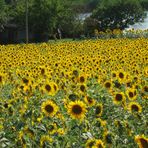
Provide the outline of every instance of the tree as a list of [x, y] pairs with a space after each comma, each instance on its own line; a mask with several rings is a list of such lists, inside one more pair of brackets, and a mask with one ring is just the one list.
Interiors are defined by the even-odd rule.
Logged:
[[147, 10], [148, 10], [148, 0], [141, 0], [141, 4], [144, 9]]
[[88, 0], [87, 6], [87, 10], [90, 12], [92, 12], [95, 8], [96, 10], [96, 7], [100, 4], [101, 0]]
[[[30, 32], [34, 33], [35, 37], [34, 35], [36, 41], [44, 41], [46, 40], [54, 34], [58, 27], [61, 27], [63, 32], [66, 34], [72, 34], [69, 31], [73, 30], [73, 25], [75, 21], [76, 15], [72, 9], [71, 6], [71, 2], [68, 0], [44, 0], [29, 0], [29, 4], [28, 8], [29, 14], [28, 12], [29, 24], [29, 28]], [[12, 14], [14, 19], [13, 23], [14, 22], [20, 26], [20, 28], [24, 29], [25, 25], [25, 0], [18, 0], [14, 6], [13, 4], [12, 10], [13, 8], [13, 12]]]
[[95, 29], [103, 30], [103, 31], [107, 29], [111, 29], [112, 30], [117, 28], [122, 30], [130, 25], [135, 24], [133, 23], [137, 22], [141, 21], [142, 22], [145, 16], [144, 10], [143, 9], [139, 1], [137, 0], [102, 0], [100, 4], [93, 12], [91, 18], [95, 20], [97, 23], [95, 27], [97, 28]]
[[4, 25], [6, 25], [10, 18], [9, 17], [8, 9], [7, 5], [6, 5], [4, 0], [0, 0], [0, 30], [1, 32], [4, 28]]

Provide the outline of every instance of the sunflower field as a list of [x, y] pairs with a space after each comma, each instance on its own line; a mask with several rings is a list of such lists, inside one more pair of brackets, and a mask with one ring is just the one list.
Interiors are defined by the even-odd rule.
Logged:
[[143, 148], [148, 148], [148, 61], [148, 39], [140, 38], [138, 39], [108, 39], [60, 42], [54, 43], [30, 44], [26, 45], [24, 44], [0, 46], [0, 147], [5, 148], [54, 148]]

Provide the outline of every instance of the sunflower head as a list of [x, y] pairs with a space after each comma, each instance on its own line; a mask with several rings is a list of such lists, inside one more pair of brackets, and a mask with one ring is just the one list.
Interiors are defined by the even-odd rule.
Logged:
[[143, 92], [146, 93], [148, 93], [148, 86], [145, 85], [143, 88]]
[[117, 72], [116, 71], [112, 71], [111, 75], [112, 79], [116, 79], [117, 77]]
[[136, 137], [135, 135], [135, 140], [139, 147], [140, 148], [147, 148], [148, 146], [148, 138], [146, 138], [143, 134], [142, 136], [138, 135]]
[[92, 98], [88, 96], [85, 96], [84, 99], [85, 103], [89, 106], [93, 106], [94, 105], [96, 101]]
[[128, 107], [128, 110], [132, 113], [141, 113], [142, 112], [142, 108], [140, 104], [136, 102], [131, 102]]
[[52, 96], [53, 96], [57, 93], [58, 89], [58, 87], [56, 83], [52, 82], [46, 82], [41, 89], [42, 89], [43, 92], [48, 94]]
[[53, 139], [47, 135], [42, 135], [40, 139], [40, 147], [45, 147], [45, 142], [50, 143], [54, 140]]
[[79, 75], [79, 71], [75, 69], [74, 71], [73, 69], [73, 75], [76, 77], [80, 76]]
[[105, 132], [103, 138], [104, 136], [104, 141], [108, 144], [112, 144], [112, 134], [108, 132]]
[[0, 85], [4, 84], [6, 80], [6, 74], [0, 73]]
[[57, 124], [55, 123], [51, 124], [48, 126], [48, 132], [50, 135], [54, 134], [57, 130]]
[[95, 144], [94, 148], [105, 148], [105, 146], [102, 140], [100, 139], [98, 140], [96, 140], [96, 144]]
[[0, 83], [2, 83], [2, 75], [0, 75]]
[[85, 84], [81, 84], [80, 86], [80, 90], [83, 94], [86, 90], [86, 85]]
[[53, 116], [57, 113], [59, 109], [57, 105], [52, 101], [50, 100], [46, 100], [48, 101], [43, 102], [41, 106], [41, 109], [43, 113], [47, 116], [53, 117], [51, 116]]
[[98, 117], [102, 115], [103, 109], [103, 105], [101, 104], [97, 104], [95, 110], [95, 115]]
[[88, 139], [85, 145], [86, 148], [92, 148], [95, 144], [95, 139]]
[[97, 118], [96, 123], [96, 125], [97, 127], [106, 126], [107, 122], [106, 121], [101, 119], [102, 118]]
[[23, 84], [28, 85], [30, 84], [28, 83], [32, 83], [29, 81], [32, 81], [28, 78], [24, 77], [22, 80]]
[[78, 101], [72, 102], [69, 103], [67, 108], [68, 110], [69, 115], [74, 119], [80, 119], [80, 120], [84, 118], [87, 111], [86, 109], [86, 105], [81, 101], [77, 100]]
[[78, 82], [82, 84], [86, 82], [88, 77], [87, 74], [83, 73], [85, 74], [80, 74], [78, 78]]
[[114, 104], [118, 105], [119, 104], [120, 104], [125, 101], [125, 98], [124, 93], [120, 92], [119, 93], [115, 93], [113, 100]]
[[125, 77], [123, 72], [119, 72], [118, 75], [118, 76], [120, 79], [124, 79], [124, 77]]
[[132, 101], [136, 99], [137, 95], [136, 96], [137, 93], [135, 89], [130, 88], [126, 90], [126, 93], [128, 97], [128, 99]]
[[125, 82], [126, 78], [126, 73], [123, 71], [119, 70], [117, 75], [118, 77], [119, 82], [121, 83]]
[[85, 76], [80, 76], [79, 78], [79, 82], [82, 83], [86, 82], [85, 81]]
[[110, 81], [106, 81], [104, 84], [105, 88], [110, 89], [112, 85]]

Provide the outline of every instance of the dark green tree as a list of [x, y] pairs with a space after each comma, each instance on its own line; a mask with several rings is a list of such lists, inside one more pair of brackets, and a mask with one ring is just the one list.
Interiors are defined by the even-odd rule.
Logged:
[[[36, 42], [37, 41], [41, 41], [53, 36], [53, 35], [59, 26], [60, 27], [63, 33], [69, 36], [70, 35], [72, 34], [72, 30], [74, 29], [76, 14], [73, 10], [71, 6], [73, 4], [68, 0], [43, 0], [27, 0], [29, 1], [29, 5], [28, 9], [29, 13], [28, 12], [29, 24], [29, 28], [30, 32], [34, 33]], [[20, 26], [20, 28], [24, 29], [25, 27], [25, 0], [18, 0], [15, 5], [12, 6], [13, 11], [12, 15], [14, 19], [14, 22]]]
[[141, 4], [144, 9], [147, 10], [148, 10], [148, 0], [141, 0]]
[[7, 5], [6, 4], [4, 0], [0, 0], [0, 31], [2, 31], [3, 30], [5, 25], [6, 25], [10, 18], [9, 15], [9, 11], [7, 10], [9, 10]]
[[103, 30], [110, 29], [112, 30], [118, 28], [122, 30], [131, 25], [137, 22], [142, 22], [145, 16], [144, 10], [143, 9], [139, 1], [137, 0], [102, 0], [100, 4], [93, 12], [92, 16], [90, 17], [97, 23], [93, 23], [96, 24], [90, 28], [89, 28], [89, 24], [85, 26], [88, 26], [88, 29], [94, 29], [95, 28], [99, 30]]

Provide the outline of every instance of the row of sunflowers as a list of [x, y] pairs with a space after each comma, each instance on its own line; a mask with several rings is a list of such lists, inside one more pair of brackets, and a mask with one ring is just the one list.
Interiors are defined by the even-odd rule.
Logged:
[[131, 39], [136, 38], [148, 38], [148, 29], [144, 30], [136, 29], [132, 28], [130, 29], [126, 29], [123, 31], [119, 29], [113, 29], [115, 30], [108, 29], [104, 31], [100, 31], [97, 29], [94, 30], [94, 36], [97, 38], [105, 39], [114, 38], [133, 38]]
[[8, 46], [1, 45], [0, 48], [0, 147], [5, 148], [5, 147], [44, 148], [133, 148], [148, 148], [148, 106], [147, 102], [148, 96], [148, 40], [143, 38], [138, 39], [119, 39], [97, 40], [62, 42], [54, 43], [7, 45]]

